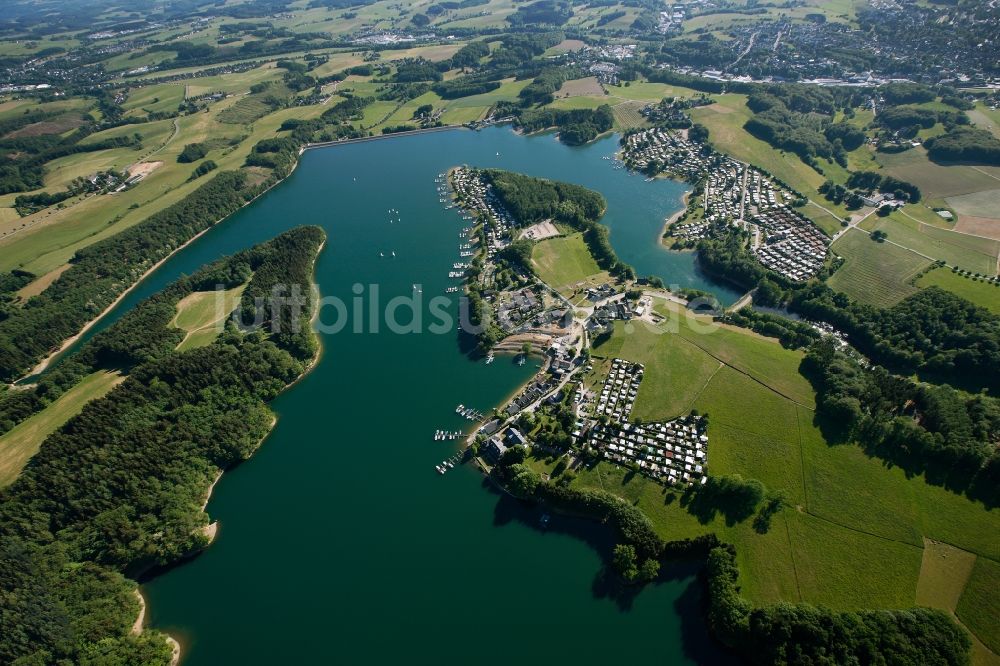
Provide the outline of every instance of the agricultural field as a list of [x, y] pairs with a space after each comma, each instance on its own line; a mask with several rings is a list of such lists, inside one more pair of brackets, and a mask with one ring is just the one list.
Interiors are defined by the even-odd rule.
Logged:
[[1000, 241], [955, 232], [925, 224], [897, 210], [887, 217], [870, 216], [863, 225], [866, 230], [871, 231], [879, 230], [887, 233], [890, 241], [934, 260], [943, 260], [950, 266], [956, 266], [977, 273], [992, 275], [997, 274], [997, 265], [1000, 254]]
[[644, 105], [637, 102], [624, 102], [613, 107], [613, 113], [616, 130], [623, 131], [644, 127], [649, 124], [645, 118], [640, 112]]
[[[931, 260], [888, 242], [879, 243], [874, 241], [865, 232], [851, 228], [832, 245], [833, 252], [844, 258], [845, 262], [828, 280], [829, 287], [848, 295], [855, 300], [879, 307], [889, 307], [918, 290], [909, 283], [917, 274], [931, 264]], [[891, 233], [890, 240], [895, 240]]]
[[0, 488], [14, 481], [27, 462], [38, 450], [45, 438], [58, 429], [71, 418], [80, 412], [88, 402], [105, 395], [125, 378], [117, 373], [99, 371], [86, 377], [43, 410], [22, 422], [0, 437]]
[[540, 278], [555, 289], [562, 291], [593, 276], [601, 274], [601, 270], [591, 255], [580, 232], [565, 236], [550, 238], [535, 244], [532, 254], [532, 263]]
[[1000, 167], [957, 165], [942, 165], [930, 161], [923, 146], [899, 153], [876, 153], [875, 158], [888, 174], [916, 185], [921, 189], [923, 199], [930, 205], [943, 205], [946, 198], [999, 188], [1000, 182]]
[[[713, 374], [711, 365], [678, 355], [679, 334], [644, 332], [642, 324], [618, 324], [612, 337], [594, 350], [595, 356], [620, 356], [647, 365], [634, 413], [637, 419], [666, 418], [691, 407], [709, 416], [709, 468], [712, 474], [739, 474], [762, 481], [770, 489], [785, 491], [789, 504], [772, 522], [765, 534], [698, 505], [654, 482], [608, 463], [577, 470], [576, 485], [607, 489], [641, 506], [663, 538], [678, 539], [714, 531], [737, 547], [743, 593], [756, 602], [805, 601], [835, 608], [908, 607], [920, 600], [957, 600], [971, 557], [995, 564], [1000, 555], [1000, 546], [987, 530], [1000, 529], [1000, 514], [896, 468], [889, 469], [854, 445], [829, 445], [814, 422], [814, 411], [778, 394], [758, 378], [725, 365]], [[735, 364], [752, 365], [748, 353], [766, 348], [788, 368], [797, 365], [800, 355], [746, 332], [725, 330], [730, 337], [719, 337], [719, 346]], [[951, 544], [962, 556], [927, 563], [939, 550], [925, 551], [925, 539]], [[965, 604], [983, 620], [991, 612], [969, 601]], [[652, 407], [665, 399], [670, 404], [657, 413]], [[686, 370], [665, 378], [674, 364]], [[981, 590], [991, 589], [984, 573]], [[977, 593], [972, 582], [964, 596]]]
[[565, 81], [560, 88], [554, 95], [557, 99], [569, 97], [588, 96], [600, 97], [606, 94], [604, 89], [594, 76]]
[[916, 286], [922, 288], [930, 286], [936, 286], [951, 292], [993, 312], [1000, 316], [1000, 286], [960, 275], [944, 267], [932, 269], [914, 281]]

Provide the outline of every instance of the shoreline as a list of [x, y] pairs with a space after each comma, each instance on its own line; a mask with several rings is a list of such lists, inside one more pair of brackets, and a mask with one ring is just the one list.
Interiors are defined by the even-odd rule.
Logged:
[[[290, 389], [317, 366], [322, 356], [323, 347], [317, 334], [317, 351], [311, 360], [304, 367], [302, 373], [279, 391], [279, 395]], [[202, 533], [208, 538], [208, 542], [202, 547], [182, 557], [177, 564], [200, 553], [212, 545], [218, 530], [219, 521], [214, 521], [201, 528]], [[205, 513], [216, 486], [226, 472], [223, 468], [216, 471], [215, 478], [206, 490], [204, 501], [201, 508]], [[146, 603], [137, 587], [134, 592], [140, 597], [140, 614], [132, 628], [134, 633], [141, 631], [146, 611]], [[167, 642], [173, 647], [171, 666], [177, 666], [180, 660], [181, 652], [181, 644], [167, 633], [163, 632], [167, 637]], [[273, 431], [278, 422], [278, 416], [272, 413], [271, 423], [266, 432], [261, 438], [248, 459], [252, 457], [264, 443]], [[314, 299], [313, 313], [310, 319], [310, 325], [315, 322], [319, 314], [319, 308], [318, 299]], [[315, 279], [315, 264], [326, 243], [325, 238], [317, 249], [313, 262], [313, 270]], [[319, 295], [318, 283], [314, 280], [312, 284], [315, 295]]]
[[[64, 341], [58, 348], [43, 359], [26, 374], [20, 378], [10, 383], [11, 386], [21, 384], [27, 380], [43, 372], [88, 331], [98, 323], [116, 307], [125, 297], [142, 283], [168, 260], [222, 222], [252, 203], [291, 176], [297, 167], [300, 160], [296, 160], [286, 176], [277, 180], [261, 192], [242, 204], [237, 210], [217, 220], [174, 249], [148, 269], [132, 284], [128, 287], [94, 318], [85, 323], [83, 327], [74, 335]], [[300, 157], [304, 149], [300, 149]]]
[[664, 241], [667, 232], [670, 226], [682, 215], [687, 211], [690, 203], [690, 198], [694, 190], [686, 190], [682, 196], [683, 208], [665, 219], [664, 225], [661, 229], [658, 241], [658, 243], [669, 250], [670, 249]]

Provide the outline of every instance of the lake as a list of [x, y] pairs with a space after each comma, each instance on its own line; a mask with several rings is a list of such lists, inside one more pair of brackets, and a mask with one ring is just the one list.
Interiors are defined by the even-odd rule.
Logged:
[[[546, 530], [539, 529], [539, 510], [497, 495], [471, 465], [438, 476], [433, 467], [456, 450], [455, 442], [433, 441], [433, 431], [468, 426], [454, 411], [459, 402], [485, 411], [504, 402], [535, 370], [533, 362], [521, 367], [504, 357], [489, 365], [463, 356], [455, 332], [400, 335], [381, 328], [354, 334], [352, 326], [322, 337], [323, 356], [311, 373], [272, 403], [278, 424], [252, 460], [223, 475], [207, 510], [221, 524], [216, 541], [206, 552], [144, 584], [150, 622], [180, 640], [185, 664], [250, 663], [601, 663], [631, 659], [670, 664], [717, 662], [725, 658], [710, 641], [702, 618], [702, 591], [692, 568], [670, 568], [659, 583], [638, 591], [621, 588], [601, 572], [612, 544], [606, 531], [594, 524], [555, 516]], [[446, 277], [458, 255], [460, 216], [439, 203], [433, 178], [455, 165], [497, 167], [581, 184], [601, 192], [609, 202], [605, 221], [618, 254], [642, 275], [657, 274], [667, 283], [713, 291], [726, 303], [739, 296], [699, 275], [692, 255], [668, 252], [658, 242], [664, 219], [680, 208], [684, 185], [664, 180], [651, 182], [613, 166], [616, 137], [575, 149], [560, 144], [550, 135], [522, 137], [503, 127], [478, 132], [451, 131], [325, 148], [305, 153], [295, 173], [265, 196], [224, 221], [165, 263], [93, 331], [101, 330], [139, 300], [214, 259], [268, 239], [298, 224], [317, 224], [327, 230], [328, 242], [315, 267], [321, 293], [348, 301], [377, 287], [381, 301], [412, 294], [417, 283], [428, 300], [455, 282]], [[369, 314], [350, 310], [351, 321]]]

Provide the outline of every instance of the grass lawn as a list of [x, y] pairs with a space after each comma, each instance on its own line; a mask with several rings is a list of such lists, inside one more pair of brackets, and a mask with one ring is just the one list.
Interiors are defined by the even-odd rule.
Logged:
[[171, 324], [175, 327], [186, 331], [186, 335], [177, 348], [179, 352], [207, 345], [214, 341], [221, 332], [227, 317], [236, 307], [241, 297], [246, 285], [220, 292], [212, 291], [191, 293], [177, 303], [177, 313]]
[[175, 112], [184, 99], [185, 86], [181, 84], [155, 84], [134, 90], [123, 105], [126, 110], [146, 112], [154, 111], [165, 112]]
[[634, 419], [640, 421], [651, 421], [671, 419], [688, 413], [698, 395], [722, 364], [709, 356], [677, 334], [663, 332], [645, 324], [640, 323], [631, 325], [631, 331], [619, 326], [611, 338], [594, 349], [594, 354], [611, 358], [616, 357], [648, 363], [632, 414]]
[[[891, 306], [918, 290], [908, 283], [919, 272], [930, 265], [931, 261], [912, 252], [889, 243], [877, 243], [862, 231], [851, 229], [833, 244], [832, 250], [846, 261], [828, 280], [829, 286], [859, 301], [880, 307]], [[890, 233], [890, 240], [897, 240]]]
[[86, 377], [43, 410], [27, 419], [0, 437], [0, 487], [8, 485], [14, 481], [30, 458], [37, 452], [44, 439], [81, 411], [89, 401], [103, 396], [124, 379], [120, 374], [100, 371]]
[[994, 313], [1000, 315], [1000, 286], [990, 283], [979, 281], [957, 274], [946, 268], [935, 268], [918, 278], [915, 284], [919, 287], [936, 286], [951, 292], [989, 310]]
[[[1000, 187], [996, 189], [987, 190], [946, 198], [947, 205], [960, 215], [990, 218], [997, 218], [1000, 214]], [[996, 182], [999, 187], [1000, 181]]]
[[989, 648], [995, 653], [1000, 653], [1000, 588], [1000, 563], [982, 558], [978, 558], [973, 568], [972, 573], [964, 593], [959, 601], [956, 613], [966, 626]]
[[831, 237], [839, 231], [843, 226], [840, 219], [823, 208], [811, 202], [809, 205], [799, 210], [816, 224], [824, 233]]
[[532, 263], [541, 279], [558, 290], [571, 286], [601, 272], [601, 270], [591, 255], [580, 233], [575, 233], [567, 236], [549, 238], [539, 242], [534, 247], [532, 253]]

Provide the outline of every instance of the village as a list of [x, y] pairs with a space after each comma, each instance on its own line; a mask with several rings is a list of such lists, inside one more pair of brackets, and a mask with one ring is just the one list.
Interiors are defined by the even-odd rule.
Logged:
[[830, 240], [809, 220], [786, 203], [795, 199], [796, 194], [753, 166], [714, 152], [708, 146], [691, 140], [687, 130], [652, 128], [627, 135], [623, 140], [622, 161], [630, 168], [654, 175], [661, 172], [693, 182], [703, 182], [698, 215], [676, 220], [667, 232], [670, 236], [689, 244], [710, 236], [715, 228], [734, 225], [751, 233], [752, 252], [761, 264], [791, 281], [800, 282], [815, 276], [826, 261]]

